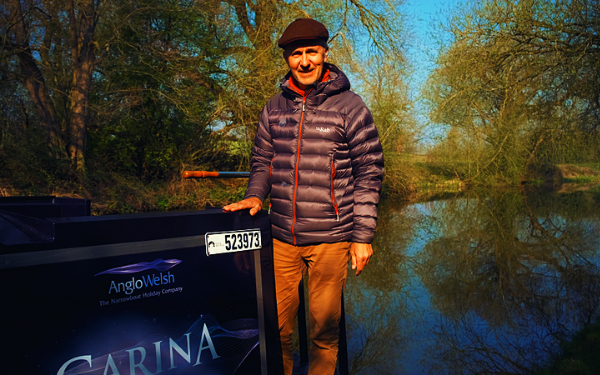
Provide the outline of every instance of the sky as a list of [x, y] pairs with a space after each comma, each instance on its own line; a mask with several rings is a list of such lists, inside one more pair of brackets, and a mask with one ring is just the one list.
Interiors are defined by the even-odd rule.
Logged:
[[427, 127], [421, 143], [426, 146], [434, 144], [436, 139], [444, 136], [446, 129], [429, 123], [426, 106], [420, 99], [420, 87], [425, 84], [428, 76], [435, 67], [435, 63], [440, 47], [437, 43], [435, 35], [437, 33], [434, 29], [435, 19], [438, 25], [442, 19], [442, 14], [446, 14], [449, 9], [460, 5], [462, 0], [407, 0], [402, 10], [406, 13], [411, 35], [406, 44], [407, 56], [413, 70], [409, 81], [410, 89], [410, 98], [416, 101], [415, 105], [417, 121]]
[[413, 77], [415, 82], [413, 82], [414, 88], [423, 83], [431, 71], [435, 66], [435, 61], [439, 47], [436, 43], [433, 34], [434, 32], [432, 24], [433, 20], [437, 17], [442, 8], [448, 7], [448, 0], [407, 0], [404, 9], [408, 15], [407, 20], [411, 34], [411, 38], [407, 42], [408, 57], [415, 70]]

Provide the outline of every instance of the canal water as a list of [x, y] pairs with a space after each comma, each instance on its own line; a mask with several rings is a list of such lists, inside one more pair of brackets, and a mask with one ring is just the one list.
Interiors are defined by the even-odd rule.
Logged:
[[346, 296], [349, 361], [351, 374], [484, 374], [495, 373], [526, 374], [559, 351], [560, 344], [597, 319], [600, 307], [600, 193], [568, 189], [549, 191], [541, 189], [472, 191], [425, 202], [407, 204], [389, 199], [381, 202], [377, 235], [374, 244], [375, 253], [369, 265], [359, 277], [349, 273]]

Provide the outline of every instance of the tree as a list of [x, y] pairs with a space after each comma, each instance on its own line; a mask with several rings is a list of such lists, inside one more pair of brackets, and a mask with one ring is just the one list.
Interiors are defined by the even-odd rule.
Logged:
[[[4, 32], [0, 47], [0, 77], [4, 84], [18, 88], [16, 96], [4, 99], [11, 109], [3, 114], [3, 119], [13, 118], [18, 112], [21, 120], [9, 129], [15, 133], [26, 118], [46, 135], [46, 143], [29, 146], [42, 150], [56, 158], [55, 169], [68, 160], [70, 173], [83, 177], [86, 170], [124, 173], [149, 181], [173, 175], [186, 166], [191, 168], [246, 169], [260, 110], [279, 89], [278, 82], [288, 70], [275, 41], [290, 21], [298, 17], [314, 17], [325, 23], [331, 31], [334, 61], [348, 71], [364, 75], [373, 73], [359, 69], [371, 56], [385, 62], [386, 55], [402, 62], [386, 68], [396, 82], [390, 92], [405, 96], [401, 83], [405, 68], [402, 57], [400, 13], [395, 9], [401, 2], [385, 2], [380, 0], [308, 2], [224, 0], [197, 1], [153, 0], [111, 2], [62, 0], [2, 0], [0, 28]], [[381, 116], [389, 134], [398, 135], [397, 119], [404, 115], [397, 110]], [[372, 95], [374, 101], [384, 96]]]
[[594, 147], [593, 156], [598, 157], [598, 147], [585, 141], [598, 138], [599, 112], [597, 86], [600, 81], [599, 16], [600, 7], [597, 2], [588, 0], [547, 2], [535, 0], [513, 2], [502, 0], [490, 0], [475, 5], [463, 13], [457, 13], [450, 22], [449, 31], [454, 38], [450, 47], [440, 55], [437, 68], [430, 77], [426, 95], [431, 104], [431, 121], [465, 129], [473, 144], [485, 144], [484, 148], [477, 153], [481, 167], [467, 177], [492, 176], [504, 181], [513, 181], [524, 178], [532, 167], [540, 167], [549, 163], [568, 161], [575, 154], [566, 150], [586, 145]]
[[66, 155], [70, 158], [73, 170], [81, 172], [85, 171], [85, 139], [93, 72], [96, 64], [96, 49], [95, 32], [98, 21], [99, 0], [84, 0], [76, 2], [74, 0], [33, 2], [14, 0], [6, 0], [2, 6], [2, 19], [0, 23], [6, 37], [2, 39], [3, 68], [7, 80], [18, 80], [27, 91], [32, 102], [41, 125], [46, 132], [49, 146], [57, 149], [60, 156]]
[[[401, 61], [399, 41], [383, 32], [400, 32], [393, 20], [383, 17], [383, 10], [375, 11], [376, 2], [370, 3], [371, 10], [359, 2], [343, 5], [335, 2], [307, 4], [301, 9], [298, 3], [219, 1], [208, 3], [163, 1], [159, 2], [124, 2], [112, 9], [114, 14], [101, 30], [111, 49], [99, 65], [98, 120], [94, 136], [102, 147], [100, 154], [109, 155], [116, 165], [126, 167], [140, 176], [163, 176], [166, 170], [175, 170], [185, 165], [203, 168], [230, 169], [246, 169], [259, 113], [265, 103], [279, 91], [277, 83], [288, 70], [276, 44], [276, 38], [293, 18], [313, 16], [325, 22], [331, 30], [334, 60], [361, 74], [369, 75], [356, 60], [367, 57], [368, 45], [362, 46], [348, 34], [359, 27], [372, 29], [372, 36], [380, 38], [381, 48], [373, 50], [381, 55], [396, 53], [395, 58]], [[154, 119], [158, 134], [164, 134], [166, 117], [170, 123], [179, 123], [178, 140], [171, 138], [169, 147], [147, 131]], [[391, 90], [402, 101], [406, 92], [400, 86], [405, 69], [405, 64], [397, 64], [385, 70], [398, 82]], [[171, 161], [159, 160], [159, 149], [173, 150]], [[138, 118], [147, 119], [142, 126], [135, 124]], [[353, 9], [362, 9], [362, 13], [353, 13]], [[393, 39], [394, 43], [382, 43]], [[352, 52], [362, 48], [361, 53]]]

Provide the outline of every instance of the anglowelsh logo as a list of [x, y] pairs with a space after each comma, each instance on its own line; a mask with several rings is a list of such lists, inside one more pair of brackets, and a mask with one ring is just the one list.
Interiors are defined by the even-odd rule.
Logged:
[[142, 262], [138, 263], [110, 269], [96, 274], [95, 276], [106, 274], [131, 274], [153, 269], [161, 272], [166, 271], [177, 265], [183, 261], [175, 259], [164, 260], [160, 258], [152, 262]]

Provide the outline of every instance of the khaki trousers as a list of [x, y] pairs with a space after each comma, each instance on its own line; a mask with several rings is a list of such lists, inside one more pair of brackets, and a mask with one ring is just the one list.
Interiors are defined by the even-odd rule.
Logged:
[[341, 313], [341, 296], [346, 283], [348, 258], [351, 242], [346, 242], [308, 246], [293, 246], [274, 239], [273, 246], [276, 291], [279, 325], [282, 347], [285, 375], [291, 375], [293, 367], [292, 335], [299, 304], [298, 286], [308, 268], [309, 319], [311, 346], [309, 352], [309, 375], [333, 375], [336, 367], [339, 333], [339, 324]]

